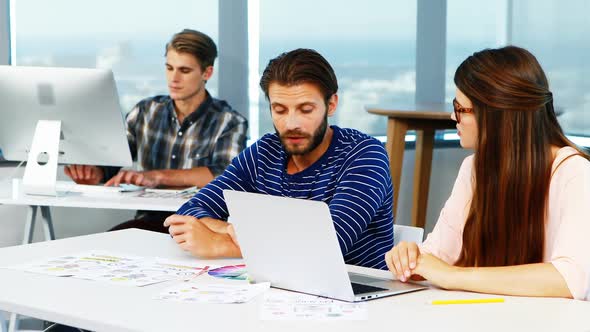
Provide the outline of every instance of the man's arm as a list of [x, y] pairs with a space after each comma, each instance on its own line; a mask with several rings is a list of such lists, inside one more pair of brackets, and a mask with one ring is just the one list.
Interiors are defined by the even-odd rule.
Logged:
[[[362, 234], [366, 232], [370, 224], [375, 217], [378, 210], [387, 204], [391, 207], [392, 190], [387, 155], [382, 146], [374, 143], [368, 144], [359, 144], [358, 148], [351, 152], [343, 167], [345, 170], [337, 185], [335, 194], [329, 205], [343, 255], [351, 254], [350, 250], [359, 239]], [[384, 242], [391, 234], [392, 224], [383, 229]]]
[[204, 218], [200, 219], [190, 216], [173, 215], [167, 218], [164, 225], [169, 227], [169, 232], [173, 238], [183, 250], [190, 252], [194, 256], [202, 258], [236, 258], [241, 257], [241, 252], [237, 244], [231, 225], [223, 221], [210, 218]]
[[139, 172], [130, 170], [122, 170], [115, 176], [104, 184], [108, 186], [112, 185], [117, 186], [122, 183], [131, 183], [139, 186], [152, 187], [157, 187], [161, 186], [170, 187], [188, 187], [192, 186], [203, 187], [215, 178], [208, 167], [196, 167], [196, 168], [176, 170], [171, 169], [167, 170], [156, 170]]
[[176, 214], [166, 219], [164, 226], [170, 226], [169, 232], [182, 249], [191, 252], [194, 256], [211, 258], [220, 257], [242, 257], [233, 232], [233, 227], [225, 221], [228, 217], [228, 212], [222, 190], [227, 189], [252, 192], [256, 190], [255, 185], [256, 173], [257, 144], [254, 144], [235, 158], [225, 172], [203, 188], [179, 209]]

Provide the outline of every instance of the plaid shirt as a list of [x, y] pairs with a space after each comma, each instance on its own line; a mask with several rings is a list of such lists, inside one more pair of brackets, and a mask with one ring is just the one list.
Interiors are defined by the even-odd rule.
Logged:
[[[170, 169], [188, 169], [198, 167], [208, 167], [214, 176], [221, 174], [230, 163], [246, 146], [247, 120], [241, 115], [230, 107], [226, 101], [212, 98], [207, 91], [206, 99], [196, 111], [190, 114], [180, 123], [176, 116], [172, 99], [168, 96], [157, 96], [144, 99], [137, 104], [126, 117], [127, 136], [133, 159], [138, 162], [140, 170]], [[105, 169], [105, 180], [117, 174], [119, 169], [110, 167]]]

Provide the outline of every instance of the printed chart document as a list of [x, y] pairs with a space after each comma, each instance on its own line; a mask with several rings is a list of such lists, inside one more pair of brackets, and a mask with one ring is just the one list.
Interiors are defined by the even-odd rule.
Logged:
[[272, 291], [265, 294], [265, 298], [260, 310], [260, 320], [320, 320], [324, 321], [341, 320], [368, 320], [368, 310], [367, 303], [363, 302], [359, 303], [353, 303], [345, 302], [304, 294], [289, 292], [274, 292]]
[[256, 284], [242, 283], [227, 284], [229, 283], [219, 284], [197, 283], [191, 282], [184, 282], [168, 288], [158, 295], [153, 299], [195, 303], [208, 303], [217, 304], [240, 303], [246, 303], [270, 288], [270, 283], [266, 282]]
[[7, 268], [60, 277], [68, 277], [98, 281], [103, 281], [122, 285], [135, 286], [143, 286], [170, 280], [186, 280], [209, 268], [196, 261], [194, 264], [185, 261], [179, 262], [154, 258], [148, 258], [104, 251], [90, 251], [70, 255], [66, 255], [45, 260], [6, 267]]

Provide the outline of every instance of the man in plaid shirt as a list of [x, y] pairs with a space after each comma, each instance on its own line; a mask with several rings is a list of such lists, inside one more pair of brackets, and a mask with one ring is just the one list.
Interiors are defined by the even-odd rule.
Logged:
[[[204, 86], [213, 74], [213, 66], [217, 53], [216, 45], [210, 37], [198, 31], [186, 29], [174, 35], [172, 39], [166, 46], [166, 75], [170, 95], [146, 98], [138, 103], [126, 117], [127, 137], [134, 160], [138, 162], [140, 171], [84, 165], [70, 165], [65, 168], [65, 173], [77, 183], [86, 184], [96, 184], [106, 181], [106, 185], [117, 185], [127, 183], [149, 187], [186, 187], [195, 186], [202, 187], [224, 171], [234, 157], [244, 149], [246, 144], [247, 120], [229, 106], [226, 101], [212, 98]], [[162, 232], [168, 232], [162, 225], [164, 219], [173, 213], [156, 211], [138, 211], [135, 219], [119, 225], [112, 229], [138, 228]]]

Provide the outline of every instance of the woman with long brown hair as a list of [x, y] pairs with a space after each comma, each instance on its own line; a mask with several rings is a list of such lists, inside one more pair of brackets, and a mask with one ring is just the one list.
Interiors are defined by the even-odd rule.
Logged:
[[441, 288], [510, 295], [562, 297], [590, 300], [590, 217], [590, 157], [566, 138], [556, 118], [547, 79], [536, 58], [529, 51], [512, 46], [496, 49], [487, 49], [471, 55], [457, 69], [454, 79], [457, 88], [452, 117], [456, 122], [462, 148], [474, 149], [474, 154], [464, 160], [450, 196], [442, 210], [434, 230], [422, 245], [403, 242], [392, 248], [385, 257], [389, 269], [402, 281], [424, 278]]

